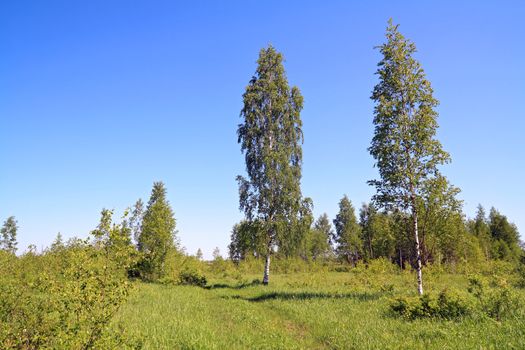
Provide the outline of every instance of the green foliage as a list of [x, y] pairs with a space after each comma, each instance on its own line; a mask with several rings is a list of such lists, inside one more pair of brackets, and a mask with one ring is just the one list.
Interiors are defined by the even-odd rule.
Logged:
[[207, 280], [205, 276], [199, 274], [198, 272], [194, 271], [182, 271], [179, 276], [179, 284], [184, 285], [192, 285], [196, 286], [205, 287], [207, 283]]
[[132, 236], [140, 251], [139, 239], [142, 231], [142, 224], [144, 216], [144, 205], [143, 200], [139, 198], [134, 205], [129, 220], [129, 227]]
[[311, 227], [314, 220], [313, 213], [313, 203], [312, 199], [307, 197], [301, 200], [298, 215], [297, 217], [292, 219], [290, 223], [283, 222], [279, 222], [277, 226], [280, 233], [277, 243], [278, 247], [278, 255], [288, 258], [300, 256], [304, 258], [308, 258], [308, 248], [311, 231]]
[[162, 182], [155, 182], [153, 188], [140, 228], [140, 233], [138, 237], [138, 245], [139, 251], [144, 255], [139, 265], [140, 274], [145, 280], [154, 281], [164, 277], [165, 273], [165, 263], [168, 252], [172, 249], [177, 248], [175, 237], [176, 233], [176, 223], [172, 209], [166, 197], [166, 188]]
[[433, 91], [420, 64], [412, 57], [417, 48], [398, 31], [398, 27], [390, 21], [386, 34], [387, 42], [378, 47], [383, 57], [378, 66], [379, 83], [374, 87], [372, 98], [376, 104], [374, 111], [375, 132], [369, 151], [376, 161], [381, 179], [369, 181], [378, 191], [374, 198], [379, 204], [389, 207], [405, 209], [412, 205], [411, 201], [414, 196], [420, 196], [424, 183], [438, 174], [437, 166], [449, 161], [449, 156], [435, 137], [438, 125], [436, 108], [438, 101], [432, 96]]
[[431, 318], [458, 319], [470, 315], [472, 311], [472, 303], [464, 297], [446, 290], [444, 290], [436, 296], [427, 293], [416, 298], [397, 298], [390, 306], [391, 310], [396, 314], [408, 319], [413, 320], [421, 318]]
[[256, 72], [250, 81], [243, 96], [243, 108], [240, 112], [244, 122], [238, 126], [238, 141], [244, 154], [248, 179], [238, 175], [240, 209], [244, 211], [247, 220], [251, 222], [257, 220], [262, 224], [265, 235], [261, 243], [264, 248], [263, 255], [268, 256], [272, 253], [274, 246], [289, 243], [290, 234], [298, 232], [290, 229], [299, 221], [302, 202], [300, 186], [302, 159], [302, 147], [303, 135], [300, 114], [303, 107], [303, 97], [297, 87], [289, 87], [283, 64], [283, 56], [270, 46], [260, 51]]
[[110, 247], [107, 237], [100, 237], [105, 243], [74, 240], [59, 249], [52, 249], [42, 255], [28, 253], [20, 257], [1, 255], [0, 272], [0, 347], [6, 349], [87, 349], [135, 348], [141, 344], [132, 341], [121, 331], [109, 331], [108, 327], [115, 313], [130, 293], [132, 286], [127, 280], [126, 268], [113, 258], [120, 256], [114, 247]]
[[333, 234], [330, 222], [326, 213], [324, 213], [316, 221], [313, 228], [309, 230], [305, 238], [305, 248], [304, 257], [308, 259], [311, 258], [312, 260], [327, 259], [331, 258], [333, 254], [330, 242]]
[[260, 244], [264, 241], [265, 232], [264, 231], [264, 224], [258, 220], [251, 221], [243, 220], [239, 223], [234, 225], [231, 235], [231, 240], [228, 247], [230, 259], [236, 262], [243, 260], [250, 256], [254, 257], [264, 253], [264, 245]]
[[203, 253], [201, 249], [199, 247], [195, 255], [195, 257], [198, 261], [202, 261], [203, 259]]
[[523, 251], [520, 263], [517, 268], [516, 271], [518, 275], [518, 279], [517, 283], [518, 287], [523, 288], [525, 288], [525, 251], [524, 253]]
[[357, 222], [353, 205], [346, 195], [339, 201], [339, 211], [333, 222], [335, 227], [335, 232], [333, 236], [333, 240], [336, 245], [335, 250], [338, 257], [339, 258], [355, 265], [362, 253], [361, 228]]
[[[398, 210], [405, 213], [410, 213], [410, 228], [407, 232], [414, 236], [415, 265], [418, 275], [418, 293], [423, 294], [421, 266], [422, 260], [418, 227], [419, 202], [431, 193], [438, 193], [432, 189], [447, 183], [437, 166], [450, 162], [450, 157], [436, 138], [438, 114], [435, 109], [439, 103], [433, 96], [433, 90], [420, 64], [413, 56], [416, 51], [415, 45], [404, 37], [390, 19], [386, 34], [386, 43], [378, 47], [383, 57], [378, 66], [379, 83], [375, 86], [371, 98], [375, 103], [373, 123], [376, 127], [369, 151], [375, 160], [381, 179], [368, 181], [377, 189], [373, 199], [376, 204], [389, 210]], [[438, 192], [444, 196], [453, 197], [457, 191], [453, 189], [447, 192]], [[423, 204], [430, 204], [427, 200]]]
[[16, 253], [17, 247], [17, 241], [16, 239], [18, 227], [17, 225], [17, 221], [14, 216], [10, 216], [7, 220], [5, 220], [1, 229], [0, 230], [1, 237], [0, 238], [0, 250], [9, 251], [7, 252]]
[[492, 250], [492, 255], [497, 259], [513, 261], [517, 261], [519, 258], [522, 252], [519, 246], [519, 233], [516, 226], [508, 221], [507, 217], [499, 213], [495, 208], [491, 208], [489, 216], [489, 225], [491, 236], [493, 241]]
[[501, 281], [495, 285], [496, 288], [489, 289], [483, 278], [479, 276], [474, 276], [469, 279], [469, 284], [468, 291], [478, 300], [481, 310], [488, 316], [498, 321], [515, 316], [517, 313], [522, 312], [523, 304], [520, 297], [507, 285], [505, 280]]
[[359, 213], [359, 222], [362, 231], [361, 235], [363, 243], [363, 255], [366, 260], [382, 257], [390, 259], [394, 258], [396, 251], [396, 239], [394, 229], [393, 216], [386, 213], [378, 212], [374, 205], [371, 203], [369, 204], [363, 204]]

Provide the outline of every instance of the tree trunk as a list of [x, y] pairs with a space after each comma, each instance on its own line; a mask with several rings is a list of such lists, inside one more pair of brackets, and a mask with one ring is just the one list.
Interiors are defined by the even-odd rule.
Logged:
[[421, 256], [421, 255], [419, 239], [418, 230], [418, 220], [417, 211], [415, 207], [415, 206], [412, 208], [413, 212], [413, 220], [415, 240], [416, 257], [417, 261], [416, 262], [417, 277], [418, 287], [418, 291], [419, 295], [423, 295], [422, 267]]
[[268, 285], [269, 281], [270, 265], [270, 253], [268, 252], [265, 258], [265, 264], [263, 280], [263, 285]]
[[403, 263], [402, 250], [403, 249], [399, 248], [399, 265], [402, 270], [403, 268]]

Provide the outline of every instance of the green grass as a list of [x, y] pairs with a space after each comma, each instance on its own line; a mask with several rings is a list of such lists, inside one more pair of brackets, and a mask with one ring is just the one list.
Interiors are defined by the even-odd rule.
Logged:
[[[115, 324], [122, 324], [128, 333], [142, 339], [145, 349], [525, 349], [525, 318], [521, 316], [498, 322], [482, 315], [470, 316], [458, 321], [431, 319], [409, 321], [390, 315], [389, 304], [394, 297], [412, 295], [415, 288], [413, 274], [380, 274], [329, 272], [273, 275], [269, 286], [255, 285], [247, 282], [258, 276], [249, 276], [243, 282], [225, 278], [212, 280], [208, 284], [210, 289], [188, 286], [168, 286], [152, 284], [139, 284], [129, 301], [123, 306], [115, 320]], [[461, 275], [427, 275], [426, 291], [437, 292], [445, 288], [466, 290], [467, 278]], [[525, 294], [520, 292], [525, 301]]]

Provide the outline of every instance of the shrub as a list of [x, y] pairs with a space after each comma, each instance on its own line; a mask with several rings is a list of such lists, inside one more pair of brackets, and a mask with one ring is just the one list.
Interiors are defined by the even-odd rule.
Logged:
[[179, 278], [179, 283], [182, 285], [192, 285], [201, 287], [205, 287], [207, 283], [206, 277], [202, 275], [195, 271], [184, 271], [180, 273]]
[[468, 290], [478, 301], [481, 312], [494, 319], [500, 321], [513, 315], [519, 311], [523, 306], [519, 297], [512, 292], [507, 285], [505, 280], [500, 280], [492, 283], [495, 288], [489, 290], [484, 280], [478, 276], [470, 277]]
[[470, 303], [468, 300], [454, 293], [443, 290], [437, 297], [427, 293], [420, 297], [416, 298], [399, 298], [393, 301], [390, 306], [391, 311], [395, 314], [411, 320], [422, 318], [430, 318], [457, 319], [469, 315], [472, 310]]
[[398, 265], [393, 264], [392, 262], [385, 258], [377, 258], [379, 259], [374, 259], [369, 262], [368, 264], [368, 268], [369, 272], [375, 274], [379, 273], [384, 274], [391, 274], [398, 273], [400, 270], [398, 266]]
[[90, 349], [127, 348], [136, 346], [128, 343], [123, 333], [109, 332], [109, 324], [112, 318], [131, 290], [131, 284], [127, 281], [126, 268], [116, 262], [106, 248], [96, 247], [84, 241], [75, 241], [60, 251], [50, 252], [40, 255], [29, 253], [19, 258], [1, 257], [0, 278], [0, 348], [5, 349], [69, 348], [74, 349]]

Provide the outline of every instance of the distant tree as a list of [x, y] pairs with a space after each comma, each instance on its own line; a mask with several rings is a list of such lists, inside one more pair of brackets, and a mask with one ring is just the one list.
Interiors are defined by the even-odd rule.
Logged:
[[487, 235], [485, 236], [490, 236], [491, 232], [490, 233], [490, 228], [487, 222], [487, 219], [485, 210], [481, 204], [478, 204], [474, 223], [474, 233], [478, 236]]
[[239, 223], [235, 224], [232, 230], [230, 243], [228, 247], [229, 255], [231, 260], [237, 263], [242, 260], [243, 260], [248, 256], [258, 256], [265, 251], [264, 244], [265, 234], [263, 230], [264, 225], [257, 220], [251, 221], [243, 220]]
[[155, 182], [153, 188], [143, 219], [139, 237], [138, 238], [138, 246], [143, 254], [143, 258], [140, 268], [144, 278], [150, 280], [154, 280], [162, 277], [165, 271], [165, 262], [168, 252], [172, 249], [178, 248], [176, 242], [176, 222], [173, 211], [166, 197], [166, 190], [165, 185], [161, 182]]
[[98, 226], [90, 232], [94, 240], [94, 244], [95, 248], [103, 251], [106, 259], [113, 261], [118, 267], [127, 269], [136, 263], [136, 251], [132, 244], [131, 240], [129, 227], [127, 227], [127, 219], [128, 211], [125, 212], [121, 223], [113, 223], [113, 210], [106, 209], [102, 209], [101, 216]]
[[302, 201], [300, 186], [302, 158], [302, 147], [303, 135], [300, 115], [303, 105], [303, 98], [297, 87], [289, 88], [283, 65], [283, 56], [270, 46], [260, 51], [256, 73], [250, 81], [243, 96], [243, 107], [241, 113], [243, 120], [238, 129], [238, 141], [245, 156], [248, 179], [238, 175], [240, 207], [249, 222], [258, 221], [263, 225], [265, 234], [262, 254], [265, 258], [263, 284], [269, 284], [270, 258], [278, 244], [286, 241], [286, 235], [290, 233], [289, 228], [297, 223]]
[[142, 224], [144, 216], [144, 205], [143, 200], [139, 198], [136, 202], [131, 212], [131, 216], [129, 220], [129, 225], [131, 232], [133, 238], [139, 249], [138, 244], [142, 228]]
[[492, 207], [489, 214], [489, 226], [493, 242], [493, 254], [494, 258], [515, 261], [520, 257], [521, 251], [519, 244], [519, 232], [515, 224], [509, 222], [506, 216], [501, 214], [499, 211]]
[[327, 258], [332, 255], [332, 251], [330, 243], [333, 233], [331, 224], [326, 213], [324, 213], [316, 221], [312, 230], [310, 230], [311, 234], [309, 241], [309, 252], [313, 260], [317, 260], [320, 258]]
[[50, 250], [53, 251], [59, 251], [65, 248], [63, 238], [60, 232], [58, 232], [56, 237], [54, 241], [52, 243], [50, 247]]
[[362, 242], [360, 237], [361, 233], [361, 229], [357, 221], [354, 208], [351, 202], [345, 194], [339, 203], [339, 211], [336, 217], [333, 221], [335, 228], [335, 232], [333, 236], [333, 240], [336, 245], [335, 250], [338, 257], [347, 261], [355, 265], [361, 254], [362, 250]]
[[423, 182], [417, 197], [417, 209], [422, 263], [441, 261], [453, 262], [457, 261], [461, 258], [466, 259], [468, 255], [472, 254], [465, 252], [466, 247], [464, 244], [467, 239], [465, 225], [463, 221], [462, 205], [462, 201], [457, 199], [460, 189], [450, 184], [448, 180], [441, 174], [437, 174]]
[[373, 224], [375, 220], [377, 213], [377, 209], [371, 204], [366, 204], [364, 202], [359, 212], [359, 223], [361, 227], [361, 235], [363, 242], [363, 247], [364, 255], [366, 259], [372, 259], [376, 256], [374, 256], [373, 242], [375, 238], [375, 232], [373, 228]]
[[492, 259], [492, 242], [490, 228], [488, 224], [486, 213], [484, 207], [480, 204], [478, 204], [475, 218], [468, 221], [467, 224], [467, 228], [471, 235], [475, 237], [478, 241], [480, 248], [484, 255], [485, 259]]
[[18, 228], [17, 221], [14, 216], [10, 216], [4, 222], [2, 227], [0, 231], [1, 234], [0, 249], [15, 254], [17, 249], [17, 234]]
[[422, 263], [418, 227], [418, 198], [426, 182], [439, 174], [438, 166], [450, 161], [449, 156], [435, 137], [438, 126], [436, 107], [439, 103], [433, 96], [433, 91], [420, 64], [412, 57], [416, 50], [415, 45], [398, 32], [398, 28], [390, 19], [386, 34], [387, 41], [378, 48], [383, 56], [378, 65], [379, 84], [375, 85], [371, 99], [375, 102], [374, 117], [375, 132], [369, 150], [374, 159], [379, 170], [380, 179], [368, 182], [376, 187], [377, 193], [373, 198], [375, 203], [388, 209], [396, 209], [410, 213], [410, 217], [412, 229], [410, 233], [414, 238], [414, 248], [416, 256], [416, 266], [419, 294], [423, 294]]
[[217, 247], [215, 247], [212, 254], [214, 260], [221, 260], [223, 259], [221, 253], [220, 254], [220, 249]]
[[283, 257], [288, 258], [300, 256], [308, 258], [304, 256], [311, 237], [311, 227], [314, 220], [313, 213], [313, 202], [311, 198], [305, 197], [301, 202], [297, 218], [293, 218], [288, 224], [283, 226], [281, 229], [282, 234], [278, 238], [278, 245], [279, 249], [278, 254]]
[[195, 256], [198, 259], [196, 260], [202, 261], [203, 259], [203, 253], [201, 249], [199, 247], [198, 249]]

